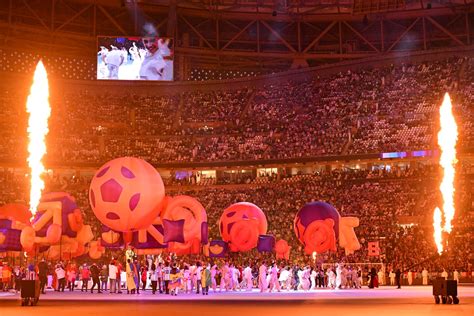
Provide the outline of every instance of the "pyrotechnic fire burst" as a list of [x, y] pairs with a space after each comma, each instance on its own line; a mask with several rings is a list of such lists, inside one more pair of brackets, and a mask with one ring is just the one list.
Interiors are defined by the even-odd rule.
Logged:
[[441, 210], [437, 207], [436, 206], [434, 213], [433, 219], [434, 233], [434, 237], [438, 252], [440, 255], [443, 251], [442, 236], [442, 217]]
[[34, 74], [33, 83], [27, 101], [26, 107], [29, 114], [28, 127], [27, 131], [29, 139], [28, 148], [29, 155], [28, 159], [28, 163], [31, 173], [31, 180], [30, 197], [29, 206], [33, 217], [35, 215], [44, 187], [44, 182], [41, 177], [45, 170], [42, 159], [46, 152], [46, 148], [45, 137], [48, 132], [48, 121], [51, 111], [49, 103], [49, 89], [46, 69], [41, 61], [39, 61]]
[[446, 93], [442, 104], [440, 108], [440, 130], [438, 134], [438, 144], [441, 150], [441, 154], [439, 163], [443, 169], [443, 179], [440, 185], [440, 190], [442, 195], [443, 201], [444, 227], [442, 227], [441, 211], [437, 207], [434, 214], [434, 237], [439, 253], [443, 252], [442, 237], [442, 231], [450, 233], [452, 229], [451, 223], [455, 213], [454, 196], [455, 188], [454, 190], [455, 164], [457, 163], [456, 154], [456, 146], [458, 134], [457, 125], [452, 110], [451, 100], [448, 93]]

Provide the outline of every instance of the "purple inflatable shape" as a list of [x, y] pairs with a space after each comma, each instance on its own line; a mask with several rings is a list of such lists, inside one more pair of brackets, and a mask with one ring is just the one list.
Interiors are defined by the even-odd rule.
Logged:
[[[133, 233], [133, 235], [132, 246], [138, 249], [161, 249], [169, 247], [166, 243], [162, 244], [155, 240], [156, 239], [152, 237], [152, 235], [147, 232], [147, 242], [141, 244], [138, 240], [138, 231], [137, 231]], [[158, 225], [153, 225], [160, 233], [164, 235], [164, 229], [162, 225], [160, 224], [156, 224]]]
[[258, 252], [272, 252], [274, 248], [275, 244], [275, 237], [272, 235], [259, 235], [257, 247]]
[[209, 253], [209, 257], [212, 258], [221, 258], [225, 257], [228, 251], [228, 246], [226, 242], [222, 240], [212, 240], [211, 242], [210, 240]]
[[[50, 202], [57, 201], [61, 202], [62, 206], [62, 234], [72, 238], [75, 238], [78, 234], [72, 230], [69, 225], [68, 219], [68, 215], [74, 212], [77, 207], [77, 205], [73, 200], [66, 196], [60, 197], [48, 198], [47, 193], [46, 196], [41, 199], [41, 202]], [[52, 218], [46, 225], [37, 232], [37, 236], [41, 237], [45, 237], [47, 230], [52, 223]], [[36, 213], [35, 218], [34, 216], [33, 222], [37, 222], [43, 213]]]
[[2, 244], [0, 244], [0, 251], [21, 251], [22, 249], [21, 243], [20, 240], [21, 230], [13, 229], [0, 229], [0, 234], [4, 236], [4, 240]]
[[184, 236], [184, 224], [185, 220], [183, 219], [175, 221], [165, 219], [163, 220], [164, 236], [164, 243], [173, 242], [185, 243]]
[[[309, 203], [302, 207], [296, 216], [295, 221], [295, 226], [301, 225], [306, 228], [310, 224], [314, 221], [319, 220], [324, 220], [329, 218], [334, 220], [334, 228], [336, 239], [339, 235], [339, 214], [337, 210], [333, 206], [328, 203], [319, 201]], [[298, 238], [300, 238], [298, 229], [296, 229], [296, 233]]]
[[10, 229], [12, 225], [12, 221], [8, 219], [0, 219], [0, 228], [5, 229]]

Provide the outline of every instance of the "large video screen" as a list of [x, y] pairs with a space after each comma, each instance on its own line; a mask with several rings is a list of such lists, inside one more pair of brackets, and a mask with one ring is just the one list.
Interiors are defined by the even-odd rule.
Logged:
[[173, 59], [174, 55], [173, 40], [169, 38], [157, 37], [98, 37], [97, 58], [97, 79], [104, 80], [142, 80], [173, 81]]

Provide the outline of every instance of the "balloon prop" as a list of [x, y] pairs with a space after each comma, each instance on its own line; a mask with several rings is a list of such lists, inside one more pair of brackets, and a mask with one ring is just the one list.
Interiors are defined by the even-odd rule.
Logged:
[[259, 207], [251, 203], [245, 202], [240, 202], [230, 206], [222, 213], [219, 223], [219, 228], [223, 240], [229, 243], [230, 250], [234, 252], [241, 251], [248, 251], [256, 247], [258, 243], [258, 236], [266, 234], [267, 228], [267, 221], [264, 213]]
[[116, 158], [102, 166], [92, 179], [89, 192], [89, 198], [92, 209], [94, 213], [101, 223], [114, 230], [120, 232], [129, 232], [147, 228], [159, 214], [161, 210], [161, 203], [164, 198], [165, 190], [161, 177], [154, 167], [145, 161], [141, 159], [130, 157]]
[[311, 254], [314, 252], [319, 253], [323, 253], [327, 251], [336, 252], [336, 239], [334, 227], [334, 220], [330, 218], [323, 220], [318, 220], [310, 223], [307, 227], [303, 237], [305, 248], [305, 254]]
[[352, 217], [341, 217], [335, 208], [330, 204], [323, 202], [312, 202], [305, 205], [297, 214], [294, 221], [294, 227], [295, 233], [299, 241], [303, 243], [305, 247], [305, 253], [310, 255], [314, 252], [319, 253], [330, 251], [336, 252], [336, 240], [339, 240], [339, 245], [345, 249], [346, 254], [352, 253], [361, 248], [354, 230], [359, 224], [358, 218]]
[[275, 244], [275, 251], [277, 259], [282, 259], [289, 260], [290, 250], [291, 252], [291, 246], [288, 245], [288, 242], [282, 239], [280, 240], [278, 240]]
[[258, 229], [258, 224], [257, 220], [253, 219], [246, 219], [234, 223], [230, 232], [230, 247], [231, 251], [235, 252], [239, 251], [244, 252], [248, 251], [256, 247], [258, 243], [258, 238], [259, 234]]

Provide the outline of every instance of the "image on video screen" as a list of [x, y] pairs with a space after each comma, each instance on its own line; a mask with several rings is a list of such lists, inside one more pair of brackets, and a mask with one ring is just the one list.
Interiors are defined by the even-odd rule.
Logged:
[[97, 66], [97, 79], [104, 80], [142, 80], [169, 81], [173, 81], [173, 61], [174, 55], [173, 44], [173, 40], [169, 38], [157, 37], [98, 37]]

